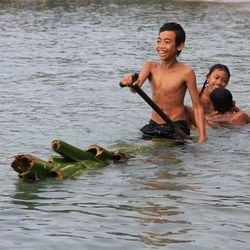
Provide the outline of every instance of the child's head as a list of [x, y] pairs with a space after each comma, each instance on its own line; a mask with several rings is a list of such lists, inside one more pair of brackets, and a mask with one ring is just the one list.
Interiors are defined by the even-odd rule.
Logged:
[[230, 72], [227, 66], [222, 64], [215, 64], [210, 68], [209, 72], [206, 77], [206, 79], [200, 92], [200, 97], [206, 87], [208, 87], [210, 90], [211, 91], [216, 88], [219, 87], [225, 88], [228, 84], [230, 77]]
[[210, 98], [215, 110], [223, 114], [228, 111], [230, 111], [233, 107], [234, 106], [233, 99], [231, 92], [224, 88], [220, 87], [213, 90], [210, 95]]
[[[184, 30], [180, 24], [173, 22], [167, 22], [162, 25], [159, 30], [159, 34], [164, 31], [173, 31], [175, 34], [175, 43], [176, 47], [177, 47], [183, 43], [183, 44], [185, 43], [186, 35]], [[181, 50], [177, 52], [177, 55], [178, 57], [181, 52]]]
[[218, 87], [226, 87], [229, 81], [230, 77], [230, 72], [227, 66], [222, 64], [215, 64], [210, 68], [209, 73], [208, 73], [206, 78], [208, 85], [210, 85]]

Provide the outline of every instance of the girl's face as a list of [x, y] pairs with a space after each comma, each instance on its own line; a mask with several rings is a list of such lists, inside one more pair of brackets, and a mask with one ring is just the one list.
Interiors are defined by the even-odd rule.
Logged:
[[215, 69], [211, 74], [207, 76], [208, 87], [212, 90], [216, 88], [221, 87], [225, 88], [227, 86], [229, 79], [228, 75], [226, 71], [221, 69]]

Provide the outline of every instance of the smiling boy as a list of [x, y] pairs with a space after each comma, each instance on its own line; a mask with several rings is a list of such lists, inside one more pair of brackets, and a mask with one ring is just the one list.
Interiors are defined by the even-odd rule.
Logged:
[[[199, 136], [198, 142], [201, 143], [206, 140], [206, 136], [204, 112], [203, 106], [201, 104], [196, 83], [196, 78], [194, 70], [185, 64], [177, 60], [177, 58], [184, 47], [186, 35], [181, 25], [173, 22], [163, 24], [160, 28], [156, 43], [156, 48], [159, 58], [159, 62], [149, 61], [145, 62], [141, 69], [138, 80], [133, 84], [138, 84], [138, 86], [142, 86], [147, 79], [151, 85], [153, 100], [182, 131], [189, 136], [190, 132], [187, 121], [188, 119], [184, 102], [186, 92], [187, 88], [190, 94], [193, 106], [195, 120]], [[150, 122], [141, 129], [145, 138], [149, 138], [160, 137], [171, 138], [175, 135], [167, 123], [153, 110], [152, 110]], [[126, 74], [121, 81], [124, 85], [129, 86], [132, 84], [132, 74]]]

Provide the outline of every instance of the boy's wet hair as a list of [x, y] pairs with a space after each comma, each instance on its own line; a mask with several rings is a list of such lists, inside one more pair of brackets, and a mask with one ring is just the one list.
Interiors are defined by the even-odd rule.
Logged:
[[[226, 65], [222, 64], [214, 64], [210, 69], [207, 75], [207, 77], [213, 73], [213, 71], [215, 71], [217, 69], [222, 70], [226, 72], [228, 76], [228, 82], [229, 80], [231, 75], [229, 69]], [[201, 96], [208, 84], [207, 80], [207, 78], [203, 84], [202, 88], [199, 94], [199, 96]]]
[[211, 100], [215, 110], [223, 114], [232, 109], [233, 105], [233, 98], [231, 93], [229, 90], [220, 87], [215, 89], [211, 92], [210, 97]]
[[[178, 46], [182, 43], [185, 43], [186, 35], [184, 30], [180, 24], [173, 22], [167, 22], [162, 25], [159, 30], [159, 34], [164, 31], [174, 31], [176, 36], [175, 38], [175, 42], [176, 46]], [[177, 54], [178, 57], [181, 52], [182, 51], [180, 51], [178, 51]]]

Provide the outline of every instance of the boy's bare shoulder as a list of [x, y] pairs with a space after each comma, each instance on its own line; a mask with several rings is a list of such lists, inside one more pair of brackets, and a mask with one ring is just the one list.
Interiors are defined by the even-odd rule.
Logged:
[[193, 74], [194, 73], [194, 69], [190, 66], [184, 63], [180, 62], [179, 61], [179, 65], [181, 69], [183, 72], [188, 74], [192, 73]]
[[154, 61], [147, 61], [143, 64], [142, 69], [150, 71], [155, 68], [159, 65], [159, 63]]
[[247, 113], [241, 110], [240, 111], [232, 114], [230, 121], [231, 124], [239, 125], [243, 125], [249, 123], [250, 123], [250, 118]]
[[184, 63], [180, 63], [179, 67], [177, 66], [178, 68], [176, 70], [181, 76], [182, 78], [183, 76], [183, 81], [185, 82], [187, 87], [190, 88], [190, 87], [194, 88], [193, 87], [196, 83], [196, 76], [195, 72], [193, 68]]
[[239, 112], [233, 113], [220, 114], [217, 112], [216, 111], [206, 116], [206, 119], [209, 124], [215, 124], [219, 125], [219, 124], [238, 125], [244, 125], [250, 123], [250, 118], [244, 111], [240, 110]]
[[154, 67], [159, 65], [159, 62], [153, 61], [146, 61], [144, 64], [144, 66]]

